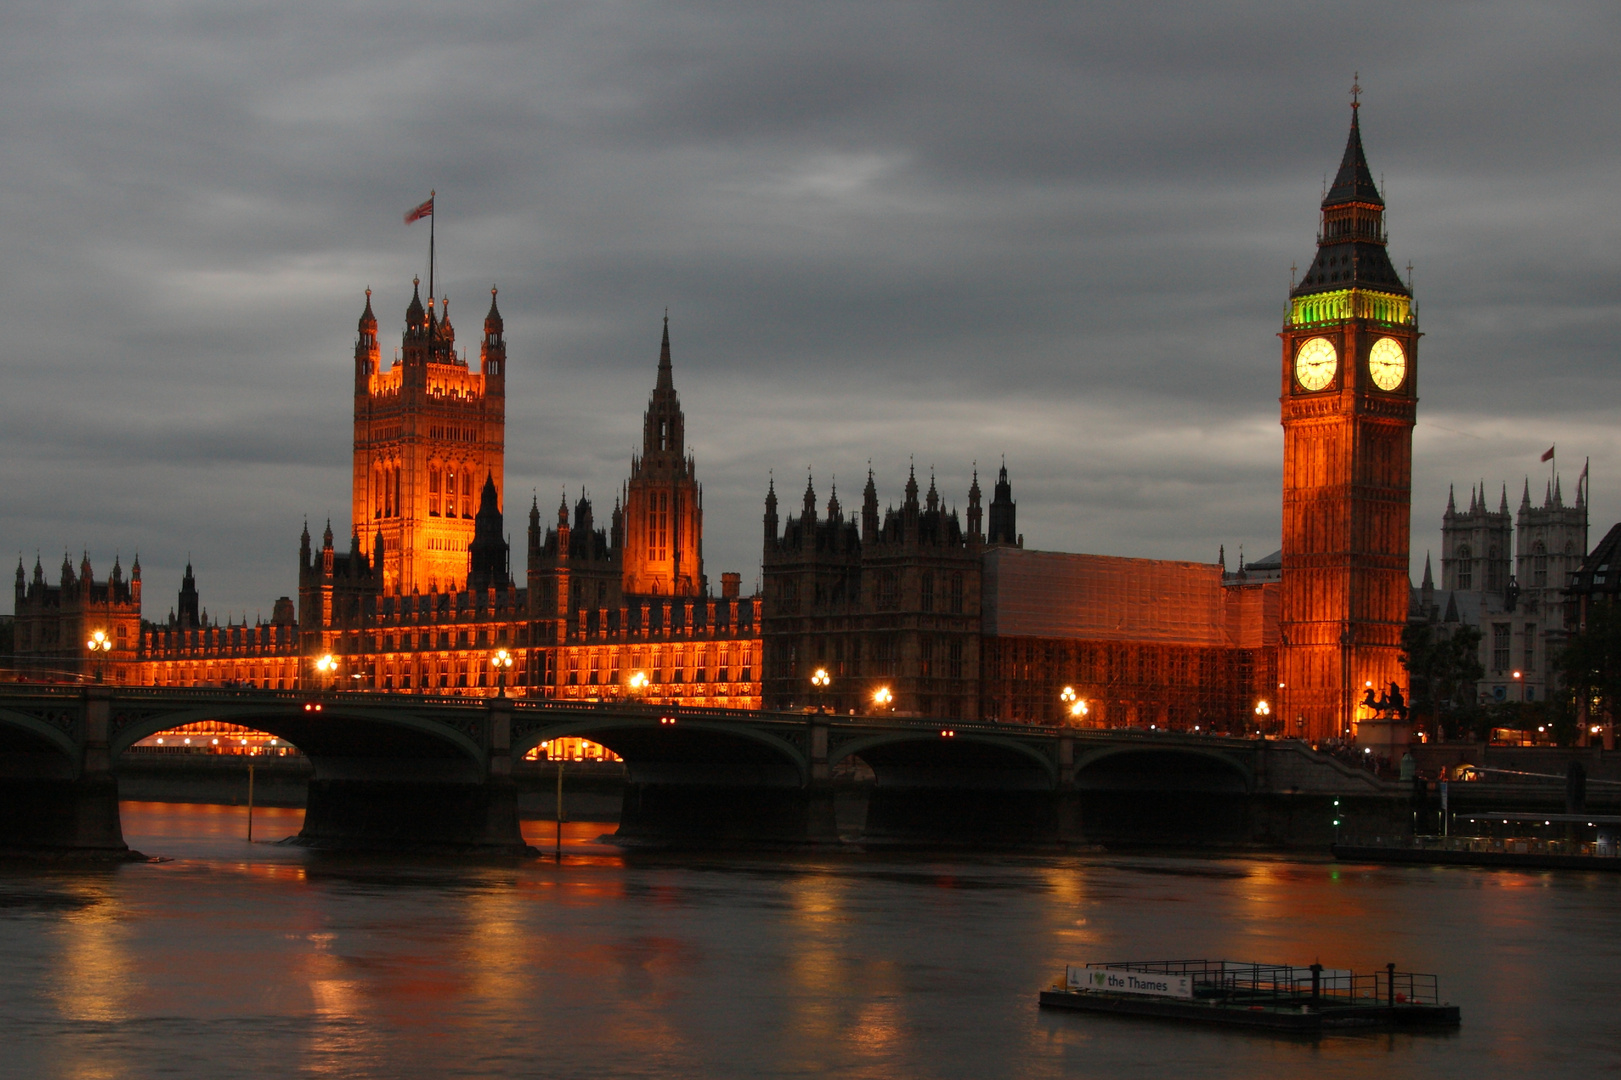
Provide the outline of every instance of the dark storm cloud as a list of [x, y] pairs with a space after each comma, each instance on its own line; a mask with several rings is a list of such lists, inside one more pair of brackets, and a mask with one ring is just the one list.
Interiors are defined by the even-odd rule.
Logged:
[[1394, 262], [1414, 262], [1424, 328], [1415, 474], [1415, 559], [1431, 545], [1449, 481], [1518, 484], [1555, 439], [1563, 464], [1593, 454], [1597, 526], [1621, 512], [1606, 480], [1621, 462], [1612, 409], [1615, 394], [1617, 14], [1612, 4], [1306, 5], [577, 4], [365, 5], [171, 3], [114, 8], [65, 2], [0, 15], [0, 191], [4, 499], [0, 537], [54, 570], [62, 545], [91, 548], [98, 570], [139, 545], [151, 593], [165, 597], [190, 551], [215, 610], [256, 611], [295, 586], [292, 561], [303, 517], [347, 531], [350, 353], [366, 285], [388, 341], [399, 331], [413, 273], [427, 276], [425, 226], [402, 227], [400, 212], [439, 189], [439, 284], [464, 342], [474, 339], [495, 282], [509, 333], [508, 529], [518, 536], [532, 490], [549, 520], [563, 488], [611, 503], [638, 437], [665, 305], [671, 309], [677, 379], [705, 492], [709, 569], [754, 572], [766, 471], [796, 507], [810, 466], [824, 506], [835, 474], [848, 509], [872, 461], [883, 502], [898, 501], [910, 459], [961, 509], [975, 461], [983, 484], [1006, 453], [1030, 546], [1209, 560], [1220, 543], [1260, 556], [1278, 544], [1277, 333], [1292, 265], [1311, 260], [1320, 185], [1343, 149], [1350, 73], [1362, 71], [1367, 153], [1387, 185]]

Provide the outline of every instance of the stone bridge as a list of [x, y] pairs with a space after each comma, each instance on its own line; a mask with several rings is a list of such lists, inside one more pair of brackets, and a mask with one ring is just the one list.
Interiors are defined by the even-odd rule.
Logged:
[[313, 764], [302, 840], [315, 845], [523, 851], [512, 765], [540, 743], [563, 737], [589, 738], [621, 755], [628, 769], [619, 833], [625, 839], [762, 842], [836, 841], [833, 779], [841, 763], [857, 758], [873, 771], [863, 839], [870, 842], [1055, 843], [1095, 840], [1327, 842], [1333, 815], [1404, 815], [1406, 791], [1313, 751], [1303, 743], [1122, 730], [1081, 730], [915, 718], [715, 710], [627, 703], [589, 703], [341, 692], [324, 694], [218, 688], [166, 689], [18, 684], [0, 687], [0, 847], [123, 850], [114, 763], [133, 744], [159, 731], [201, 721], [222, 721], [270, 732], [299, 748]]

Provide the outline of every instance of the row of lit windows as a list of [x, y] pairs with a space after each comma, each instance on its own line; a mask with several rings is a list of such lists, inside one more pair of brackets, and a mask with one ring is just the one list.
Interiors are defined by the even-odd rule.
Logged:
[[559, 685], [616, 685], [640, 671], [652, 685], [739, 681], [751, 683], [756, 662], [755, 650], [746, 642], [707, 645], [570, 649], [562, 662], [564, 675]]
[[297, 660], [285, 664], [273, 665], [198, 666], [166, 664], [143, 664], [138, 666], [140, 684], [158, 686], [236, 686], [248, 688], [285, 690], [296, 686], [297, 680], [296, 668]]
[[[468, 689], [489, 688], [502, 683], [484, 657], [470, 658], [446, 658], [399, 662], [387, 661], [380, 665], [382, 690]], [[528, 685], [523, 662], [520, 658], [505, 680], [505, 685], [514, 686]]]
[[[350, 654], [379, 651], [422, 650], [461, 648], [481, 648], [486, 646], [511, 644], [511, 626], [499, 625], [494, 627], [462, 628], [451, 630], [394, 631], [379, 635], [373, 633], [340, 635], [333, 642], [334, 651]], [[520, 625], [517, 629], [521, 645], [526, 628]]]

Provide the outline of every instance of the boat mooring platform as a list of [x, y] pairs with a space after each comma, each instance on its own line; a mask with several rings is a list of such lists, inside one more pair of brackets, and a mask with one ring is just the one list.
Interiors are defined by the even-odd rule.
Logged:
[[1224, 960], [1165, 961], [1100, 963], [1067, 966], [1064, 978], [1040, 994], [1041, 1007], [1226, 1025], [1309, 1035], [1338, 1030], [1419, 1029], [1452, 1029], [1462, 1023], [1459, 1007], [1440, 1001], [1436, 975], [1396, 971], [1393, 963], [1381, 971], [1360, 974], [1347, 970]]

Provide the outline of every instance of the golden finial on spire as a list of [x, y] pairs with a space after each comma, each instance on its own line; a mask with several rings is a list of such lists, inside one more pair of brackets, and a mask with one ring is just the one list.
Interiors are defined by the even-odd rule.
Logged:
[[1359, 84], [1359, 71], [1353, 75], [1353, 83], [1350, 92], [1352, 99], [1352, 106], [1354, 110], [1359, 108], [1359, 96], [1362, 89]]

